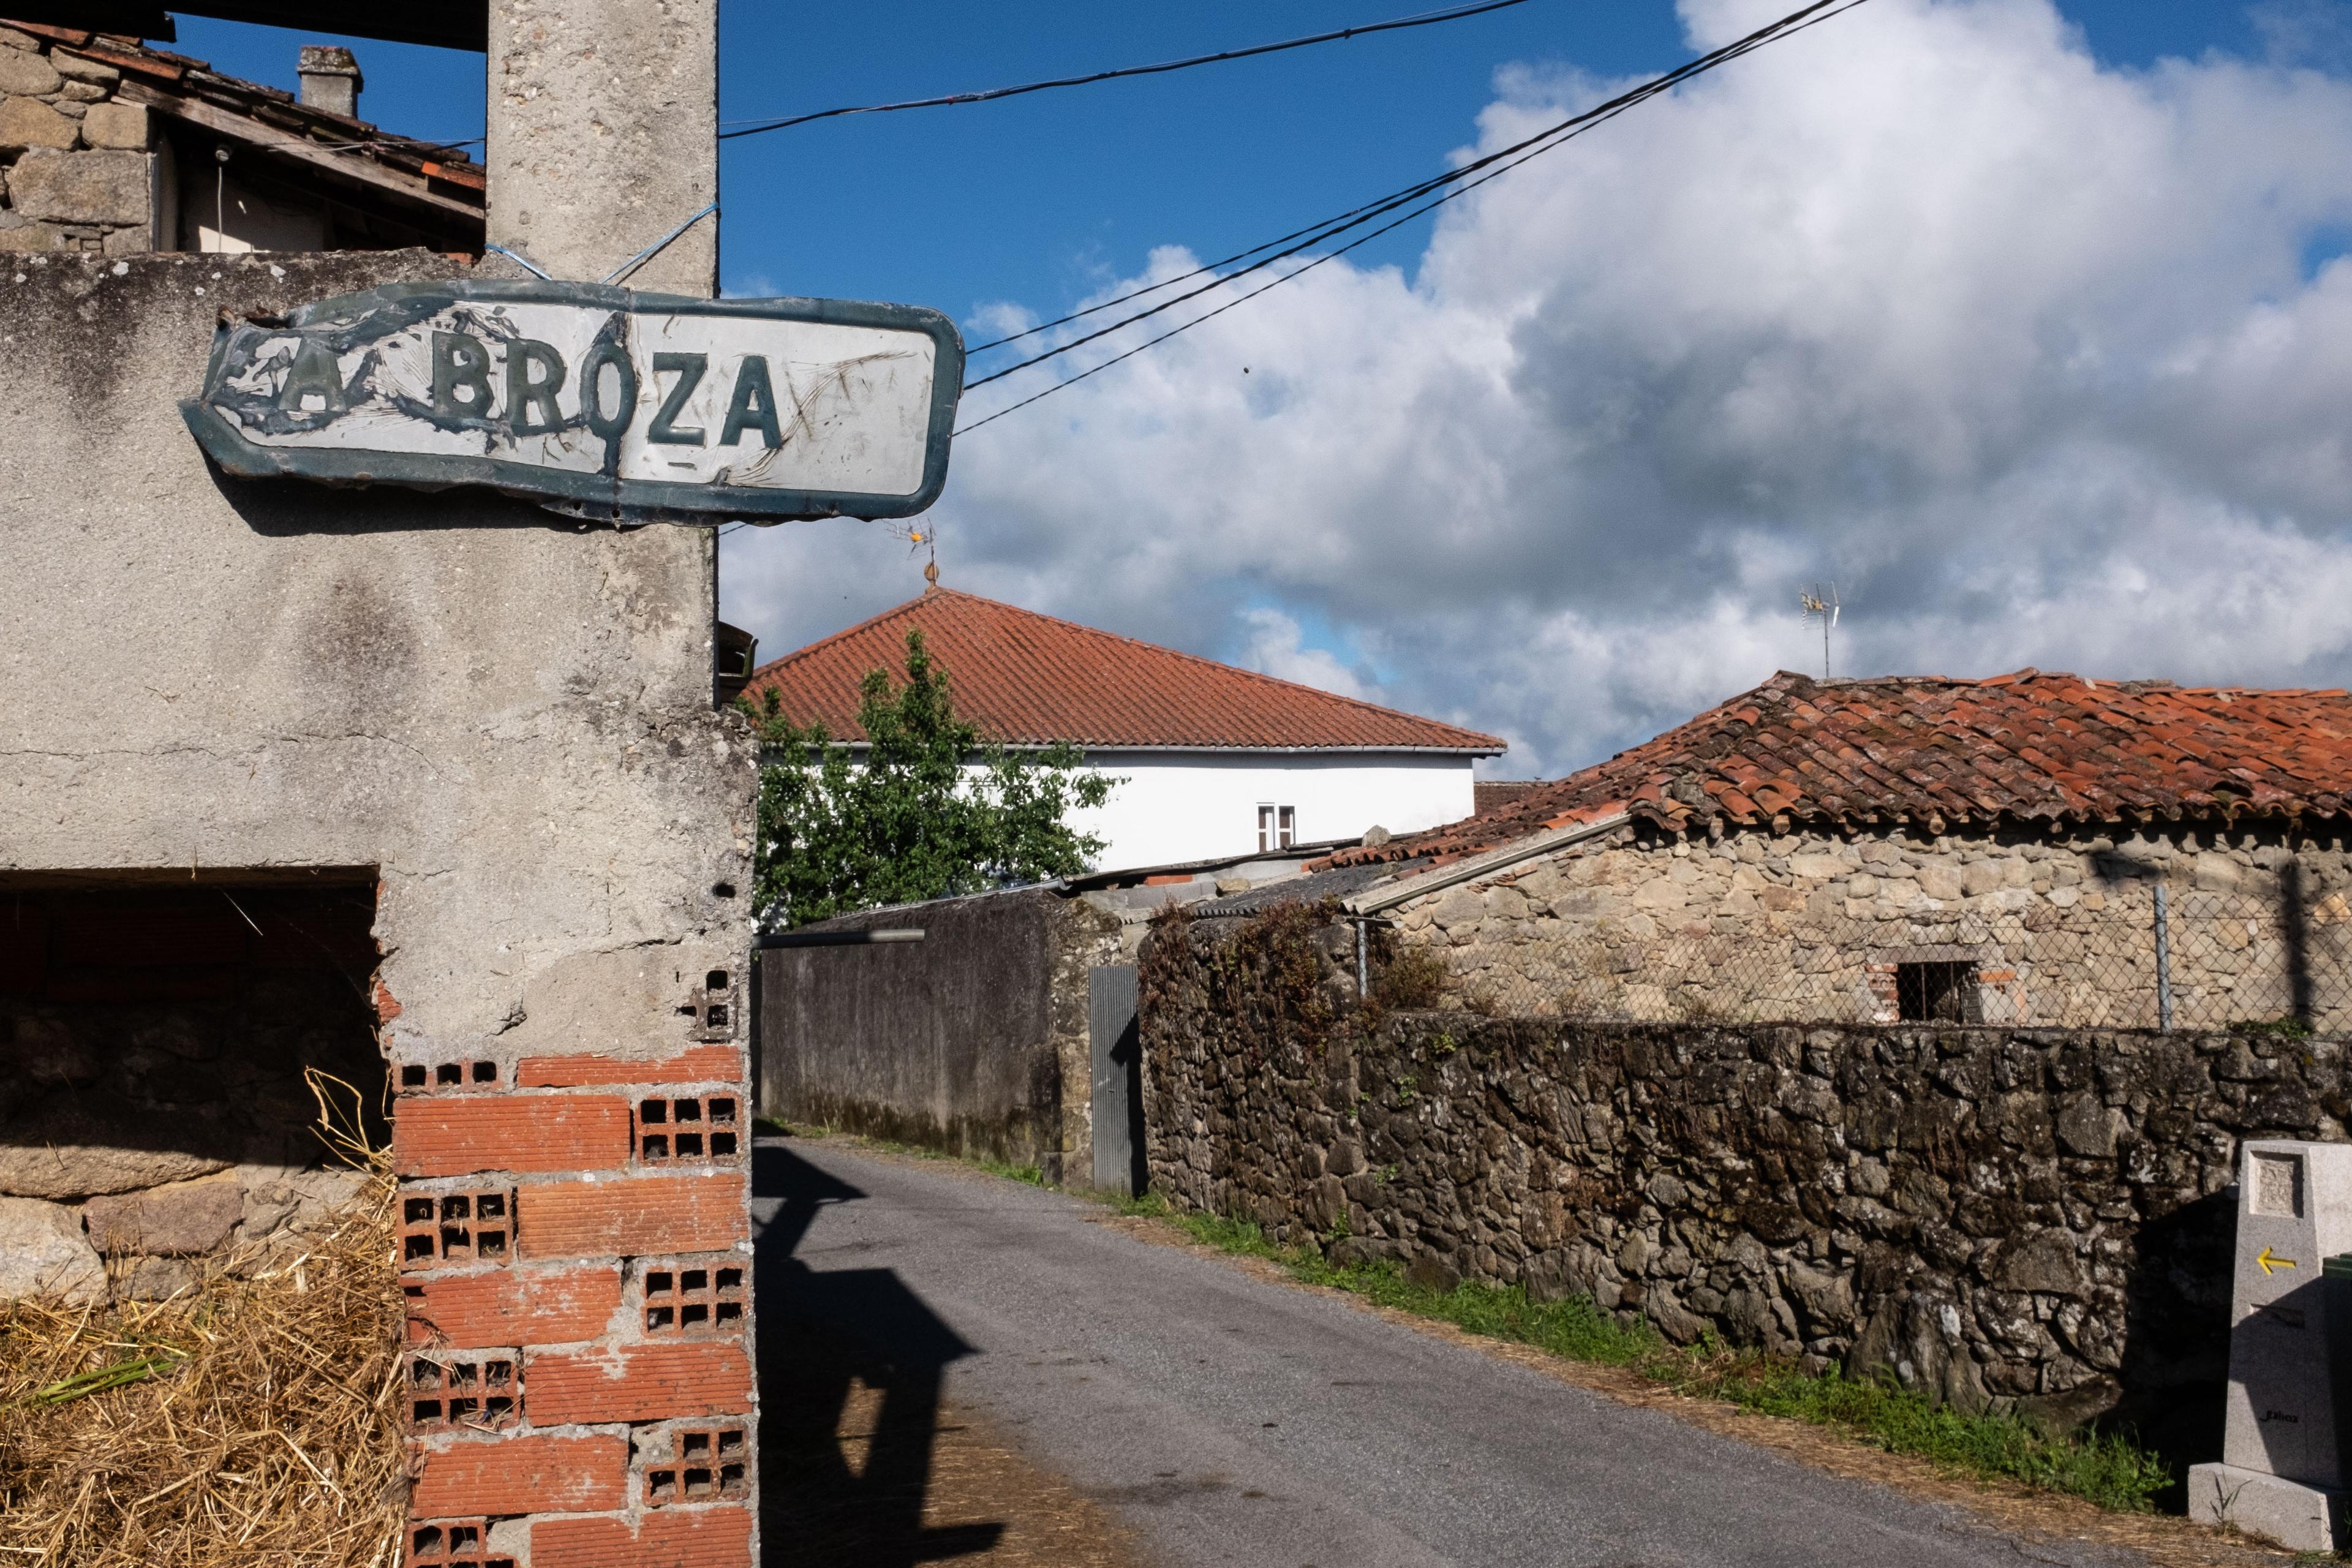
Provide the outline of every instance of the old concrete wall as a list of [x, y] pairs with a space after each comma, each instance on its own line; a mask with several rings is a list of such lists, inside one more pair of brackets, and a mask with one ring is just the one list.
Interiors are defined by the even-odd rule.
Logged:
[[2153, 1026], [2159, 1021], [2153, 891], [2168, 888], [2170, 983], [2177, 1023], [2267, 1021], [2298, 1015], [2321, 1030], [2352, 1030], [2352, 866], [2344, 824], [2323, 824], [2291, 835], [2270, 825], [2240, 829], [2178, 826], [2133, 833], [1855, 834], [1732, 832], [1715, 843], [1629, 827], [1401, 904], [1391, 911], [1406, 942], [1441, 955], [1454, 981], [1449, 1003], [1503, 1013], [1687, 1020], [1897, 1021], [1893, 965], [1903, 960], [1971, 957], [1979, 963], [1982, 1022], [2073, 1026]]
[[1297, 906], [1251, 921], [1162, 921], [1143, 949], [1143, 1023], [1152, 1181], [1172, 1202], [1259, 1221], [1282, 1240], [1403, 1263], [1435, 1283], [1473, 1277], [1553, 1294], [1579, 1292], [1685, 1342], [1706, 1330], [1821, 1367], [1879, 1368], [1969, 1405], [2011, 1405], [2066, 1420], [2113, 1412], [2189, 1458], [2218, 1445], [2227, 1350], [2236, 1150], [2246, 1137], [2344, 1138], [2352, 1109], [2352, 1054], [2342, 1040], [1999, 1029], [1705, 1027], [1367, 1012], [1356, 1005], [1347, 931]]
[[1116, 962], [1120, 932], [1116, 917], [1047, 889], [1031, 889], [892, 908], [815, 923], [805, 932], [913, 927], [927, 932], [923, 942], [774, 949], [761, 953], [761, 1112], [769, 1116], [1040, 1168], [1050, 1182], [1091, 1170], [1087, 972], [1092, 963]]
[[[587, 528], [497, 497], [228, 481], [206, 467], [174, 406], [199, 385], [216, 322], [462, 268], [425, 252], [115, 258], [102, 253], [0, 258], [0, 538], [14, 612], [0, 633], [0, 882], [58, 872], [121, 882], [330, 867], [375, 886], [373, 1019], [399, 1089], [391, 1121], [409, 1342], [411, 1544], [476, 1530], [486, 1555], [541, 1563], [649, 1559], [747, 1563], [757, 1557], [747, 1115], [740, 1016], [753, 773], [745, 724], [712, 708], [716, 554], [709, 528]], [[565, 278], [597, 278], [705, 202], [715, 186], [715, 6], [709, 1], [507, 0], [491, 9], [488, 188], [500, 232]], [[715, 238], [709, 225], [630, 282], [693, 295], [714, 291]], [[444, 1379], [513, 1386], [511, 1405], [464, 1413], [428, 1394]], [[684, 1466], [689, 1432], [723, 1456], [706, 1488]], [[100, 149], [50, 145], [32, 186]], [[29, 149], [7, 172], [11, 212], [26, 185]]]
[[767, 950], [761, 953], [761, 1111], [768, 1116], [1019, 1163], [1039, 1163], [1056, 1150], [1061, 1075], [1049, 1041], [1052, 894], [1027, 890], [895, 908], [817, 922], [807, 932], [916, 927], [926, 932], [923, 942]]
[[738, 967], [747, 884], [751, 756], [740, 721], [712, 710], [713, 543], [705, 529], [588, 530], [518, 501], [226, 479], [208, 468], [174, 406], [199, 385], [216, 316], [271, 311], [400, 279], [458, 275], [446, 258], [411, 253], [261, 257], [22, 258], [0, 265], [0, 429], [7, 432], [0, 537], [15, 611], [0, 632], [0, 870], [377, 867], [387, 1047], [402, 1060], [593, 1049], [638, 1053], [678, 1033], [677, 1008], [707, 970]]
[[[689, 1549], [709, 1563], [756, 1560], [755, 1466], [748, 1461], [708, 1500], [676, 1507], [677, 1424], [741, 1444], [754, 1426], [747, 1131], [738, 1009], [703, 1005], [736, 994], [746, 941], [752, 763], [747, 726], [711, 706], [715, 580], [711, 530], [583, 526], [499, 497], [227, 480], [206, 466], [174, 406], [199, 385], [215, 321], [458, 270], [436, 254], [0, 258], [0, 540], [12, 613], [0, 620], [0, 883], [60, 871], [118, 883], [331, 868], [373, 882], [376, 1032], [402, 1088], [392, 1120], [413, 1381], [520, 1368], [520, 1406], [468, 1426], [419, 1395], [408, 1438], [415, 1527], [481, 1526], [489, 1553], [544, 1563]], [[176, 1119], [161, 1134], [175, 1149], [199, 1134]]]

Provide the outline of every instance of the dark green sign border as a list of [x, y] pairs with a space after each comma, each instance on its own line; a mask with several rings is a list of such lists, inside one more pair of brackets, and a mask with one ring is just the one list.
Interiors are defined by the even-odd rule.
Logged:
[[[201, 395], [180, 402], [184, 421], [208, 456], [226, 472], [243, 478], [300, 477], [333, 485], [391, 484], [436, 489], [475, 484], [532, 499], [552, 499], [572, 514], [625, 521], [780, 521], [826, 517], [891, 518], [919, 514], [935, 502], [946, 481], [952, 426], [963, 380], [964, 345], [948, 316], [924, 307], [798, 298], [714, 300], [646, 293], [597, 284], [527, 280], [456, 280], [394, 285], [307, 304], [267, 323], [224, 323], [215, 337]], [[700, 315], [871, 327], [926, 333], [936, 345], [934, 384], [921, 485], [901, 495], [703, 485], [612, 478], [483, 457], [264, 447], [248, 440], [210, 404], [223, 391], [235, 344], [299, 330], [337, 329], [355, 340], [390, 335], [459, 302], [555, 302], [631, 314]]]

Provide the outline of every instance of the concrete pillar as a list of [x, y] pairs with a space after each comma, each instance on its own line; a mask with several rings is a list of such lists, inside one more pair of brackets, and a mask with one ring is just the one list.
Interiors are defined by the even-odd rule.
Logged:
[[[596, 281], [717, 197], [717, 0], [491, 0], [488, 9], [487, 171], [488, 239], [521, 252], [560, 279]], [[717, 293], [717, 219], [709, 216], [625, 281], [633, 288], [706, 298]]]
[[2236, 1527], [2296, 1550], [2328, 1552], [2346, 1545], [2341, 1443], [2347, 1379], [2352, 1376], [2352, 1323], [2344, 1321], [2352, 1281], [2323, 1279], [2323, 1260], [2352, 1251], [2352, 1144], [2262, 1141], [2246, 1143], [2242, 1163], [2223, 1463], [2192, 1466], [2189, 1486], [2191, 1518]]

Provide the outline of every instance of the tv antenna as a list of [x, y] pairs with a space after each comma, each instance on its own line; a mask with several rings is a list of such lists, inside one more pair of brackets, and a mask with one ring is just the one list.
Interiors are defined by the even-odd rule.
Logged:
[[1832, 580], [1824, 599], [1821, 584], [1815, 584], [1811, 589], [1800, 594], [1801, 606], [1807, 620], [1819, 617], [1822, 623], [1824, 680], [1831, 679], [1831, 633], [1837, 621], [1840, 606], [1836, 585]]

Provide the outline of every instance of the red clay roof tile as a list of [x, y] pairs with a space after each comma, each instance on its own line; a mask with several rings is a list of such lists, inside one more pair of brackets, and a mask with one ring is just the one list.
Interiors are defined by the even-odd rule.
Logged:
[[2081, 823], [2263, 815], [2326, 816], [2346, 813], [2352, 788], [2352, 699], [2343, 690], [2183, 689], [2163, 681], [2097, 682], [2029, 668], [1979, 681], [1909, 677], [1820, 682], [1788, 672], [1638, 747], [1448, 826], [1331, 856], [1330, 865], [1474, 854], [1573, 820], [1592, 820], [1620, 807], [1670, 829], [1696, 826], [1711, 809], [1731, 826], [1759, 826], [1778, 814], [1811, 823], [1909, 822], [1928, 826], [2004, 819]]
[[835, 739], [863, 739], [856, 721], [860, 680], [868, 670], [903, 671], [907, 631], [921, 629], [929, 650], [948, 671], [956, 710], [993, 742], [1018, 745], [1069, 742], [1087, 747], [1414, 750], [1496, 755], [1505, 745], [1496, 738], [1017, 608], [969, 594], [936, 588], [913, 600], [762, 667], [752, 675], [747, 694], [757, 703], [763, 689], [778, 692], [783, 715], [800, 725], [821, 721]]

